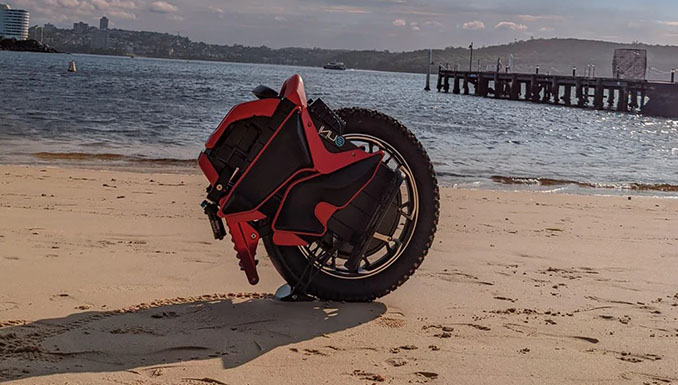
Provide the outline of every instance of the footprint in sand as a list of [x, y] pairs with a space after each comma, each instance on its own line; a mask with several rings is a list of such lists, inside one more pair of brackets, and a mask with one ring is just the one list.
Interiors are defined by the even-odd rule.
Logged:
[[514, 303], [518, 300], [502, 296], [495, 296], [494, 299], [505, 301], [508, 301]]
[[632, 380], [640, 378], [648, 381], [643, 381], [643, 384], [656, 385], [673, 384], [674, 382], [678, 382], [678, 378], [674, 378], [643, 373], [633, 372], [628, 372], [620, 375], [621, 378], [625, 380]]
[[448, 282], [459, 283], [467, 283], [485, 285], [493, 287], [494, 283], [480, 280], [479, 278], [470, 274], [465, 273], [456, 271], [449, 271], [448, 272], [446, 268], [443, 272], [433, 273], [427, 274], [434, 277]]
[[203, 378], [186, 378], [182, 379], [182, 383], [188, 385], [227, 385], [227, 383], [211, 378], [205, 377]]
[[658, 355], [652, 354], [645, 354], [639, 355], [628, 352], [621, 352], [617, 354], [616, 359], [627, 362], [636, 363], [642, 362], [647, 360], [648, 361], [657, 361], [662, 359], [662, 357]]
[[426, 381], [434, 380], [438, 378], [439, 377], [438, 373], [425, 371], [419, 371], [414, 373], [417, 376], [424, 379]]
[[414, 350], [418, 349], [418, 347], [414, 345], [401, 345], [403, 346], [396, 347], [389, 349], [390, 353], [395, 354], [400, 353], [401, 350]]
[[303, 349], [304, 354], [307, 355], [308, 355], [329, 356], [330, 355], [317, 349]]
[[489, 331], [492, 329], [489, 327], [485, 326], [476, 324], [468, 323], [458, 323], [460, 324], [455, 324], [458, 325], [467, 326], [483, 331]]
[[377, 321], [376, 323], [380, 326], [388, 328], [399, 328], [403, 327], [406, 323], [407, 322], [403, 319], [399, 319], [387, 317], [380, 317]]
[[408, 362], [406, 359], [397, 357], [395, 358], [390, 358], [386, 360], [386, 363], [394, 367], [398, 367], [405, 366]]
[[360, 378], [361, 379], [369, 381], [382, 382], [386, 381], [386, 378], [382, 375], [368, 372], [361, 370], [357, 369], [353, 371], [352, 375]]
[[2, 312], [15, 309], [19, 307], [18, 303], [12, 302], [0, 302], [0, 312]]

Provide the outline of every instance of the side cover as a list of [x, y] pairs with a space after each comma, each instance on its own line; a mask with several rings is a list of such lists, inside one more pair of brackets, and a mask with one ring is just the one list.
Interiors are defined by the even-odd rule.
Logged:
[[[281, 91], [281, 99], [271, 98], [242, 104], [233, 108], [208, 140], [199, 160], [199, 165], [211, 183], [208, 199], [219, 204], [218, 215], [225, 219], [232, 233], [234, 229], [241, 232], [243, 227], [238, 224], [268, 217], [272, 222], [274, 244], [287, 246], [307, 244], [311, 239], [323, 235], [327, 229], [327, 222], [335, 212], [347, 206], [375, 176], [383, 153], [368, 153], [346, 142], [336, 153], [327, 149], [309, 113], [301, 78], [297, 74], [286, 81]], [[250, 239], [258, 238], [258, 234], [251, 229]]]

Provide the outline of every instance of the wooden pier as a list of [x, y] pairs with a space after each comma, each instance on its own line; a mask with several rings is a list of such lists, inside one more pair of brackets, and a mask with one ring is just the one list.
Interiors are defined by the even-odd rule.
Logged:
[[671, 117], [678, 117], [678, 84], [671, 82], [652, 82], [644, 80], [637, 80], [576, 76], [562, 76], [558, 75], [492, 72], [455, 71], [440, 67], [438, 71], [437, 84], [437, 91], [502, 99], [526, 101], [573, 107], [624, 112], [638, 112], [649, 115]]

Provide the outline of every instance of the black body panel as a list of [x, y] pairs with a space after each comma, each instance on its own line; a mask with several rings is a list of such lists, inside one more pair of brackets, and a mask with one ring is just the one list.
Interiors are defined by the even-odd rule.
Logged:
[[326, 202], [339, 207], [344, 205], [369, 181], [380, 162], [381, 157], [373, 156], [329, 174], [321, 175], [298, 184], [291, 188], [287, 198], [282, 207], [279, 215], [275, 224], [275, 229], [307, 233], [320, 233], [324, 232], [324, 227], [315, 216], [315, 209], [318, 203]]
[[215, 186], [221, 186], [220, 189], [213, 188], [209, 189], [207, 198], [213, 202], [219, 202], [223, 196], [226, 196], [232, 187], [238, 180], [284, 121], [296, 106], [288, 100], [282, 99], [272, 117], [254, 117], [234, 122], [224, 132], [213, 149], [204, 151], [217, 172], [219, 176]]
[[332, 231], [342, 239], [348, 241], [352, 241], [364, 232], [370, 220], [374, 215], [379, 202], [393, 179], [393, 171], [381, 164], [374, 178], [356, 198], [346, 207], [338, 211], [332, 216], [328, 222], [328, 231]]
[[[251, 168], [227, 202], [222, 206], [222, 211], [226, 214], [241, 212], [254, 209], [269, 195], [296, 172], [302, 168], [312, 168], [312, 161], [304, 133], [299, 112], [294, 112], [258, 159]], [[270, 216], [273, 213], [265, 213]]]

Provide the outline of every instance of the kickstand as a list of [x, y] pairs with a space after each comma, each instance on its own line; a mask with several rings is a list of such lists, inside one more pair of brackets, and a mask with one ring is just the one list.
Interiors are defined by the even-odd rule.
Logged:
[[289, 284], [285, 284], [276, 291], [274, 298], [283, 302], [305, 302], [314, 301], [317, 299], [311, 296], [306, 293], [306, 289], [320, 271], [320, 270], [313, 271], [313, 267], [316, 260], [322, 265], [330, 258], [332, 254], [338, 252], [335, 247], [324, 253], [321, 258], [313, 257], [310, 259], [304, 271], [301, 275], [299, 282], [292, 288]]
[[316, 299], [304, 293], [295, 293], [292, 288], [289, 284], [285, 284], [278, 288], [274, 296], [275, 299], [282, 302], [308, 302], [313, 301]]

